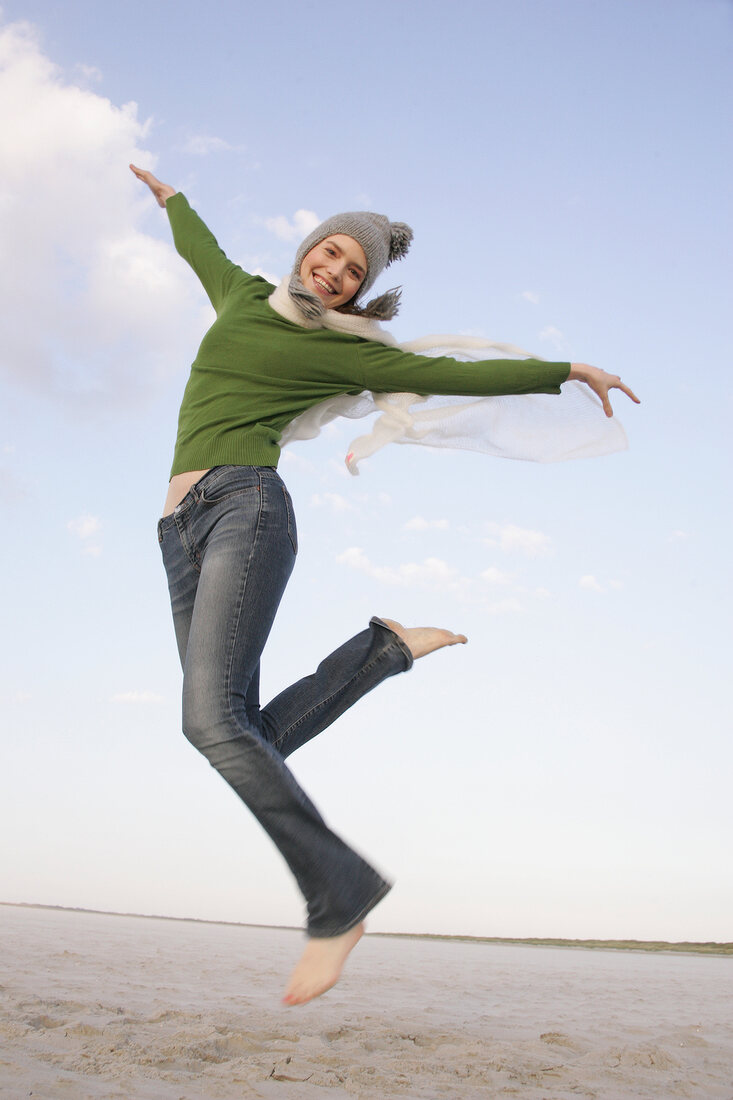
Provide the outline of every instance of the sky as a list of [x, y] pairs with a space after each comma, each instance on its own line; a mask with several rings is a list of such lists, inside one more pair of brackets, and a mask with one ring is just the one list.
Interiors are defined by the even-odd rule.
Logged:
[[479, 935], [726, 940], [733, 938], [730, 660], [731, 434], [730, 311], [731, 60], [733, 5], [725, 0], [406, 0], [355, 7], [332, 2], [93, 4], [87, 0], [10, 0], [0, 8], [0, 505], [3, 511], [0, 694], [4, 764], [0, 773], [0, 900], [281, 925], [301, 924], [303, 903], [266, 835], [180, 732], [180, 675], [155, 528], [165, 494], [180, 399], [197, 345], [213, 315], [195, 277], [173, 250], [165, 215], [126, 167], [133, 160], [184, 192], [236, 263], [275, 279], [289, 272], [296, 246], [314, 221], [342, 209], [375, 209], [414, 226], [414, 246], [398, 272], [405, 294], [393, 331], [400, 341], [436, 332], [470, 333], [517, 344], [551, 360], [590, 362], [621, 375], [643, 401], [614, 400], [630, 449], [607, 457], [544, 465], [420, 447], [386, 447], [351, 477], [342, 463], [355, 426], [338, 422], [316, 440], [291, 445], [279, 465], [298, 512], [301, 554], [263, 659], [262, 700], [306, 673], [373, 614], [465, 631], [470, 644], [429, 656], [380, 687], [288, 763], [330, 823], [397, 885], [371, 917], [371, 930]]

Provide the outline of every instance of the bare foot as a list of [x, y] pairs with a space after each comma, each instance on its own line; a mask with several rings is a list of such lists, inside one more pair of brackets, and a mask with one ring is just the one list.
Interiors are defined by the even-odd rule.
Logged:
[[429, 627], [406, 628], [394, 620], [383, 618], [380, 620], [399, 636], [405, 643], [411, 652], [413, 659], [417, 659], [440, 648], [457, 644], [465, 644], [467, 640], [466, 635], [456, 634], [444, 629]]
[[322, 994], [336, 984], [349, 954], [363, 934], [365, 926], [362, 922], [340, 936], [321, 938], [310, 938], [304, 952], [291, 977], [283, 1001], [287, 1006], [305, 1003]]

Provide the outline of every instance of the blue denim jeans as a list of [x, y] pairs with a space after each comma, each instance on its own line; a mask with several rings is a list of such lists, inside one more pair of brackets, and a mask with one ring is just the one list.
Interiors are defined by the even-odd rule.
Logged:
[[306, 900], [308, 934], [318, 937], [338, 935], [358, 923], [391, 887], [329, 828], [285, 764], [285, 758], [331, 724], [358, 699], [387, 677], [410, 668], [413, 660], [404, 642], [378, 619], [327, 657], [313, 673], [281, 692], [266, 707], [259, 707], [259, 661], [296, 558], [297, 538], [293, 508], [287, 489], [273, 467], [225, 466], [209, 470], [170, 515], [159, 521], [158, 534], [168, 579], [177, 642], [183, 669], [183, 732], [243, 800], [282, 853]]

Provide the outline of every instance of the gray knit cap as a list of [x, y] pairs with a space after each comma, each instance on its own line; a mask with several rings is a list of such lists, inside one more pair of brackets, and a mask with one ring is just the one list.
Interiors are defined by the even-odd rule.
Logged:
[[413, 237], [413, 230], [403, 222], [390, 222], [386, 216], [370, 212], [348, 212], [332, 216], [319, 225], [301, 244], [297, 251], [289, 289], [290, 295], [302, 311], [312, 320], [321, 317], [325, 308], [320, 298], [305, 288], [299, 274], [302, 261], [309, 251], [327, 237], [338, 234], [344, 234], [355, 239], [364, 251], [367, 263], [366, 276], [354, 299], [343, 308], [348, 311], [388, 321], [396, 314], [401, 290], [394, 289], [369, 302], [365, 308], [356, 307], [357, 300], [372, 286], [383, 269], [406, 255]]

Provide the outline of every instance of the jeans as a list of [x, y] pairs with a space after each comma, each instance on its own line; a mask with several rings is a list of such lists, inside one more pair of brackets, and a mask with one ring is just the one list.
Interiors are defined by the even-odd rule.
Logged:
[[280, 693], [264, 708], [259, 703], [260, 658], [297, 554], [297, 536], [292, 503], [284, 484], [273, 467], [225, 466], [209, 470], [171, 513], [158, 522], [158, 537], [168, 578], [176, 637], [183, 670], [183, 733], [239, 795], [279, 849], [305, 897], [309, 936], [336, 936], [354, 926], [390, 890], [390, 884], [332, 832], [286, 766], [284, 758], [327, 727], [362, 696], [386, 678], [412, 666], [412, 656], [400, 638], [378, 619], [327, 657], [314, 672]]

